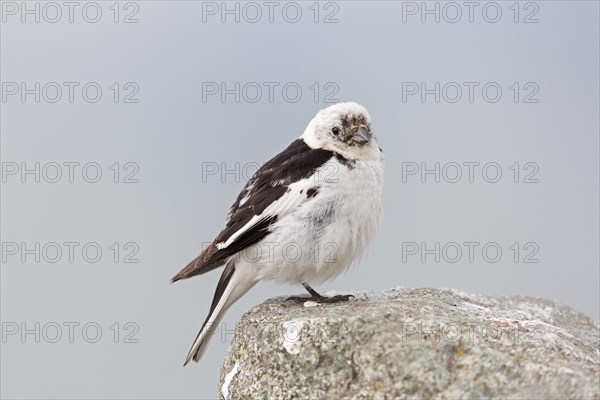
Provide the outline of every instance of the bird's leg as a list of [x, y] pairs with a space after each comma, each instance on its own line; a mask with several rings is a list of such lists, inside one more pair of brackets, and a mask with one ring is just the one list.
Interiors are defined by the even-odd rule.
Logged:
[[306, 289], [311, 296], [309, 297], [300, 297], [296, 296], [288, 298], [287, 300], [291, 300], [296, 302], [301, 303], [308, 301], [313, 301], [317, 303], [334, 303], [343, 301], [347, 301], [355, 296], [351, 295], [338, 295], [330, 297], [323, 296], [317, 292], [305, 282], [302, 282], [303, 287]]

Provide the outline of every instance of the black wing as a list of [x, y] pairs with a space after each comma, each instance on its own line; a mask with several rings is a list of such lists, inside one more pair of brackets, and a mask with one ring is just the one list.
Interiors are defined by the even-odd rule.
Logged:
[[286, 192], [290, 184], [310, 177], [315, 171], [333, 157], [334, 153], [328, 150], [310, 148], [302, 139], [298, 139], [293, 142], [282, 152], [263, 165], [247, 183], [232, 206], [225, 227], [217, 236], [214, 241], [172, 279], [172, 282], [205, 273], [222, 265], [229, 257], [250, 246], [257, 243], [270, 233], [269, 227], [275, 222], [282, 211], [289, 211], [278, 207], [277, 203]]

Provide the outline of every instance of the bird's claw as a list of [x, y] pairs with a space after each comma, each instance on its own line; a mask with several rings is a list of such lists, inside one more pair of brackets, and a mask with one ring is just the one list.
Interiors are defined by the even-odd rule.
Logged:
[[324, 296], [316, 297], [312, 296], [310, 297], [305, 297], [295, 296], [287, 298], [286, 301], [293, 301], [297, 303], [303, 303], [308, 301], [312, 301], [319, 304], [330, 304], [340, 302], [348, 301], [352, 298], [356, 297], [352, 295], [337, 295], [329, 297]]
[[338, 295], [330, 297], [325, 297], [324, 300], [325, 303], [332, 303], [348, 301], [351, 299], [349, 298], [355, 298], [355, 296], [351, 295]]
[[297, 303], [302, 303], [308, 301], [312, 300], [311, 299], [310, 297], [303, 297], [297, 296], [293, 296], [288, 298], [284, 301], [293, 301]]

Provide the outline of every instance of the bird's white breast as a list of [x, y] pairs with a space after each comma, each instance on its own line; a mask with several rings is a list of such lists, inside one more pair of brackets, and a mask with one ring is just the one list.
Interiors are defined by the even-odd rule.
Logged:
[[288, 283], [321, 283], [340, 274], [359, 258], [371, 241], [381, 222], [384, 172], [383, 154], [377, 149], [378, 154], [369, 161], [355, 161], [343, 163], [334, 157], [316, 172], [313, 177], [290, 185], [291, 191], [301, 191], [304, 195], [310, 188], [317, 191], [314, 197], [307, 197], [307, 201], [279, 220], [272, 227], [272, 232], [243, 257], [240, 267], [251, 269], [258, 279], [268, 279]]

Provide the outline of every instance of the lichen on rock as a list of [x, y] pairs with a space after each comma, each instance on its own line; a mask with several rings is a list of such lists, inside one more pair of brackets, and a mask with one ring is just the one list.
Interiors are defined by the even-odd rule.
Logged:
[[471, 294], [456, 290], [430, 289], [392, 289], [379, 293], [359, 293], [349, 302], [308, 307], [278, 298], [267, 301], [246, 313], [237, 327], [221, 372], [220, 398], [324, 398], [328, 399], [423, 398], [455, 399], [459, 398], [578, 399], [600, 399], [600, 325], [583, 314], [554, 301], [524, 297], [490, 297]]

